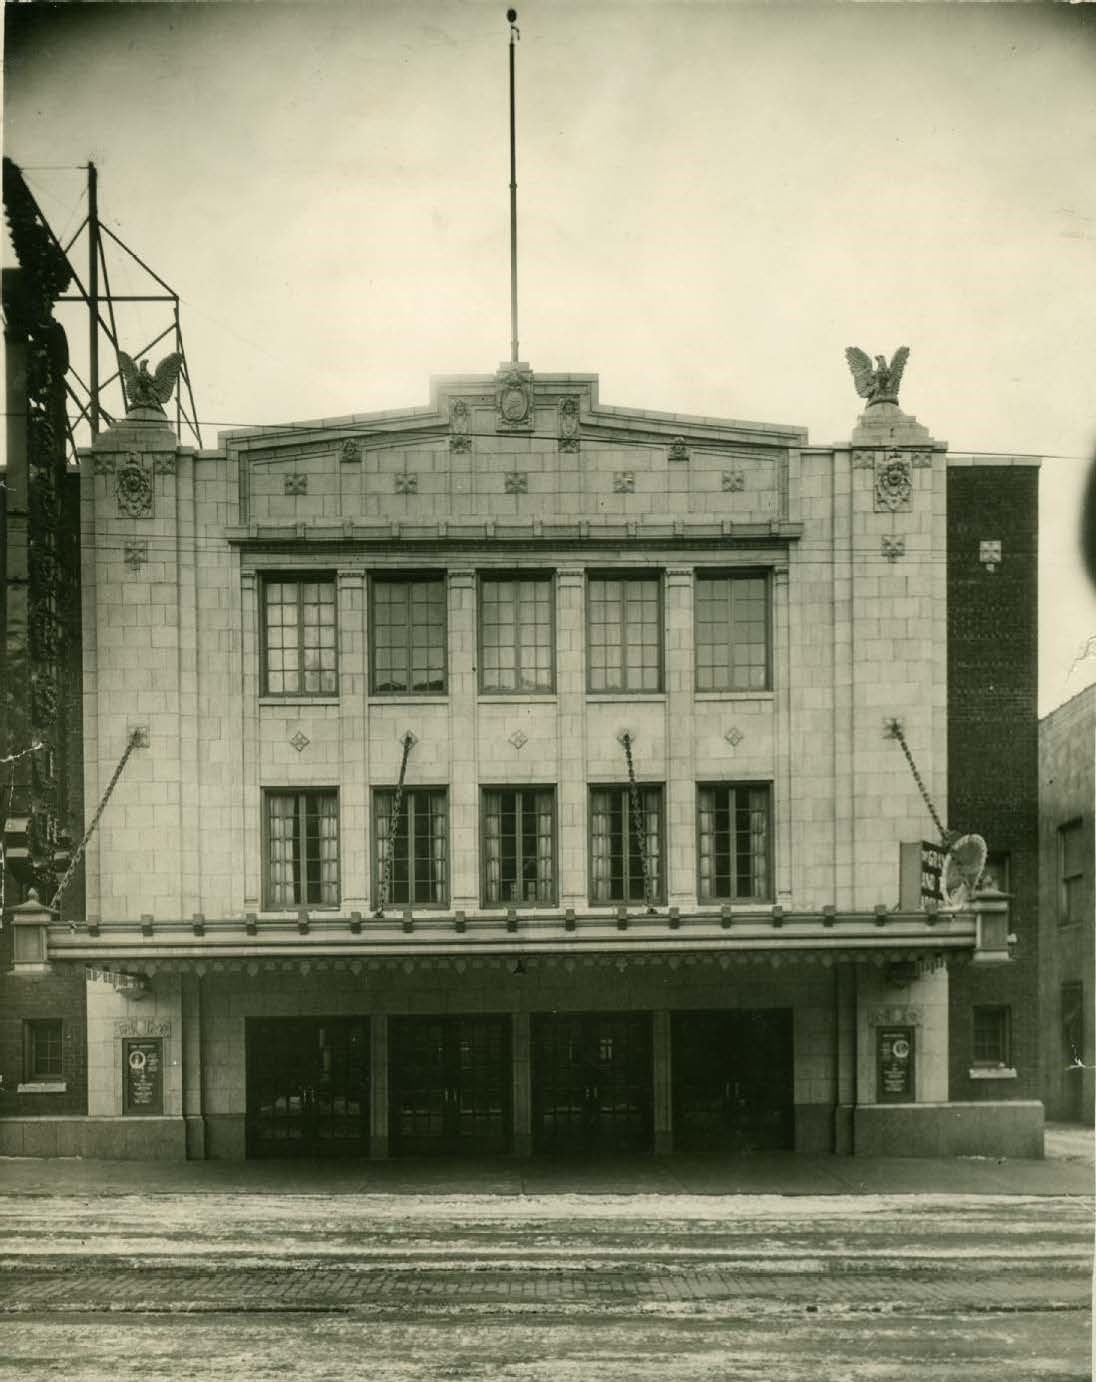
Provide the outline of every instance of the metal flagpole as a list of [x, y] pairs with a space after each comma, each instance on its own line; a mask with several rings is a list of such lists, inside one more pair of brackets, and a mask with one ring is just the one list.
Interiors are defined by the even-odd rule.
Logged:
[[516, 26], [517, 12], [512, 8], [507, 11], [507, 19], [510, 25], [509, 60], [509, 111], [510, 133], [510, 190], [511, 292], [511, 362], [516, 363], [519, 358], [517, 300], [517, 195], [516, 170], [515, 84], [515, 49], [520, 33]]
[[87, 164], [88, 183], [89, 297], [90, 336], [89, 341], [90, 415], [89, 419], [92, 438], [98, 436], [100, 419], [99, 396], [99, 296], [98, 283], [99, 235], [97, 193], [97, 171], [93, 161]]

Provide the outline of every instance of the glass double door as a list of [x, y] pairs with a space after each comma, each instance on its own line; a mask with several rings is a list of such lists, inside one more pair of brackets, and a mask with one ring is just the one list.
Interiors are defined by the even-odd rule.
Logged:
[[246, 1027], [247, 1079], [247, 1142], [249, 1156], [341, 1156], [369, 1154], [369, 1018], [291, 1018], [287, 1019], [248, 1019]]
[[792, 1009], [674, 1013], [672, 1024], [673, 1125], [675, 1150], [696, 1152], [721, 1151], [746, 1152], [794, 1147], [793, 1032]]
[[549, 1155], [635, 1153], [651, 1151], [652, 1138], [653, 1073], [651, 1019], [649, 1013], [540, 1014], [531, 1019], [533, 1138], [534, 1150]]
[[510, 1017], [502, 1015], [392, 1018], [389, 1025], [390, 1143], [395, 1155], [496, 1154], [509, 1152], [512, 1142], [510, 1036]]

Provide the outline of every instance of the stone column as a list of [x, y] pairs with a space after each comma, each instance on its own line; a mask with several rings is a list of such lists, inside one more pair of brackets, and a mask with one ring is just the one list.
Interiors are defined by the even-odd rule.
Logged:
[[560, 906], [582, 909], [586, 904], [588, 888], [587, 857], [587, 821], [588, 797], [585, 753], [586, 643], [585, 610], [585, 574], [583, 568], [567, 566], [557, 570], [557, 629], [556, 646], [558, 779]]
[[367, 783], [366, 677], [364, 598], [364, 572], [358, 568], [338, 570], [338, 616], [340, 778], [339, 790], [341, 910], [367, 912], [369, 903], [369, 858]]
[[243, 850], [244, 910], [257, 911], [262, 901], [261, 858], [261, 810], [259, 772], [259, 662], [257, 576], [255, 570], [243, 570], [241, 574], [242, 596], [241, 606], [242, 622], [242, 672], [241, 777], [243, 801]]
[[450, 760], [449, 773], [450, 855], [451, 906], [456, 909], [472, 910], [479, 906], [478, 818], [476, 641], [476, 574], [473, 568], [450, 568], [448, 574], [448, 637], [449, 641], [448, 688]]
[[694, 588], [692, 567], [667, 567], [666, 572], [666, 741], [667, 745], [666, 828], [669, 903], [688, 910], [696, 907], [697, 885], [695, 868], [696, 810], [696, 777], [694, 755], [695, 674], [694, 659]]

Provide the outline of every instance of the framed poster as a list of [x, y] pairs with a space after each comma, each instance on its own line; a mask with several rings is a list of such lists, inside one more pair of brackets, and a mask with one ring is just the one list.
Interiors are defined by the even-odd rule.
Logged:
[[147, 1038], [143, 1039], [126, 1039], [122, 1041], [123, 1079], [123, 1115], [163, 1115], [163, 1038]]
[[877, 1079], [876, 1102], [910, 1103], [915, 1101], [915, 1029], [909, 1026], [895, 1027], [888, 1026], [877, 1029]]

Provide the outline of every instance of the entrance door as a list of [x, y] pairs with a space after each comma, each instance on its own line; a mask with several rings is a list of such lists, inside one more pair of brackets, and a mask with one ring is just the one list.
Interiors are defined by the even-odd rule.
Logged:
[[353, 1018], [248, 1019], [246, 1027], [247, 1069], [247, 1141], [249, 1156], [349, 1156], [369, 1153], [369, 1063], [368, 1018]]
[[792, 1012], [789, 1008], [768, 1010], [674, 1013], [672, 1024], [672, 1064], [675, 1150], [750, 1152], [794, 1147], [794, 1122]]
[[511, 1111], [510, 1018], [494, 1016], [481, 1016], [393, 1018], [390, 1023], [390, 1135], [394, 1155], [471, 1154], [507, 1153], [511, 1145]]
[[551, 1154], [584, 1154], [643, 1153], [651, 1151], [653, 1090], [651, 1021], [649, 1013], [587, 1013], [534, 1015], [532, 1026], [533, 1139], [535, 1151]]

